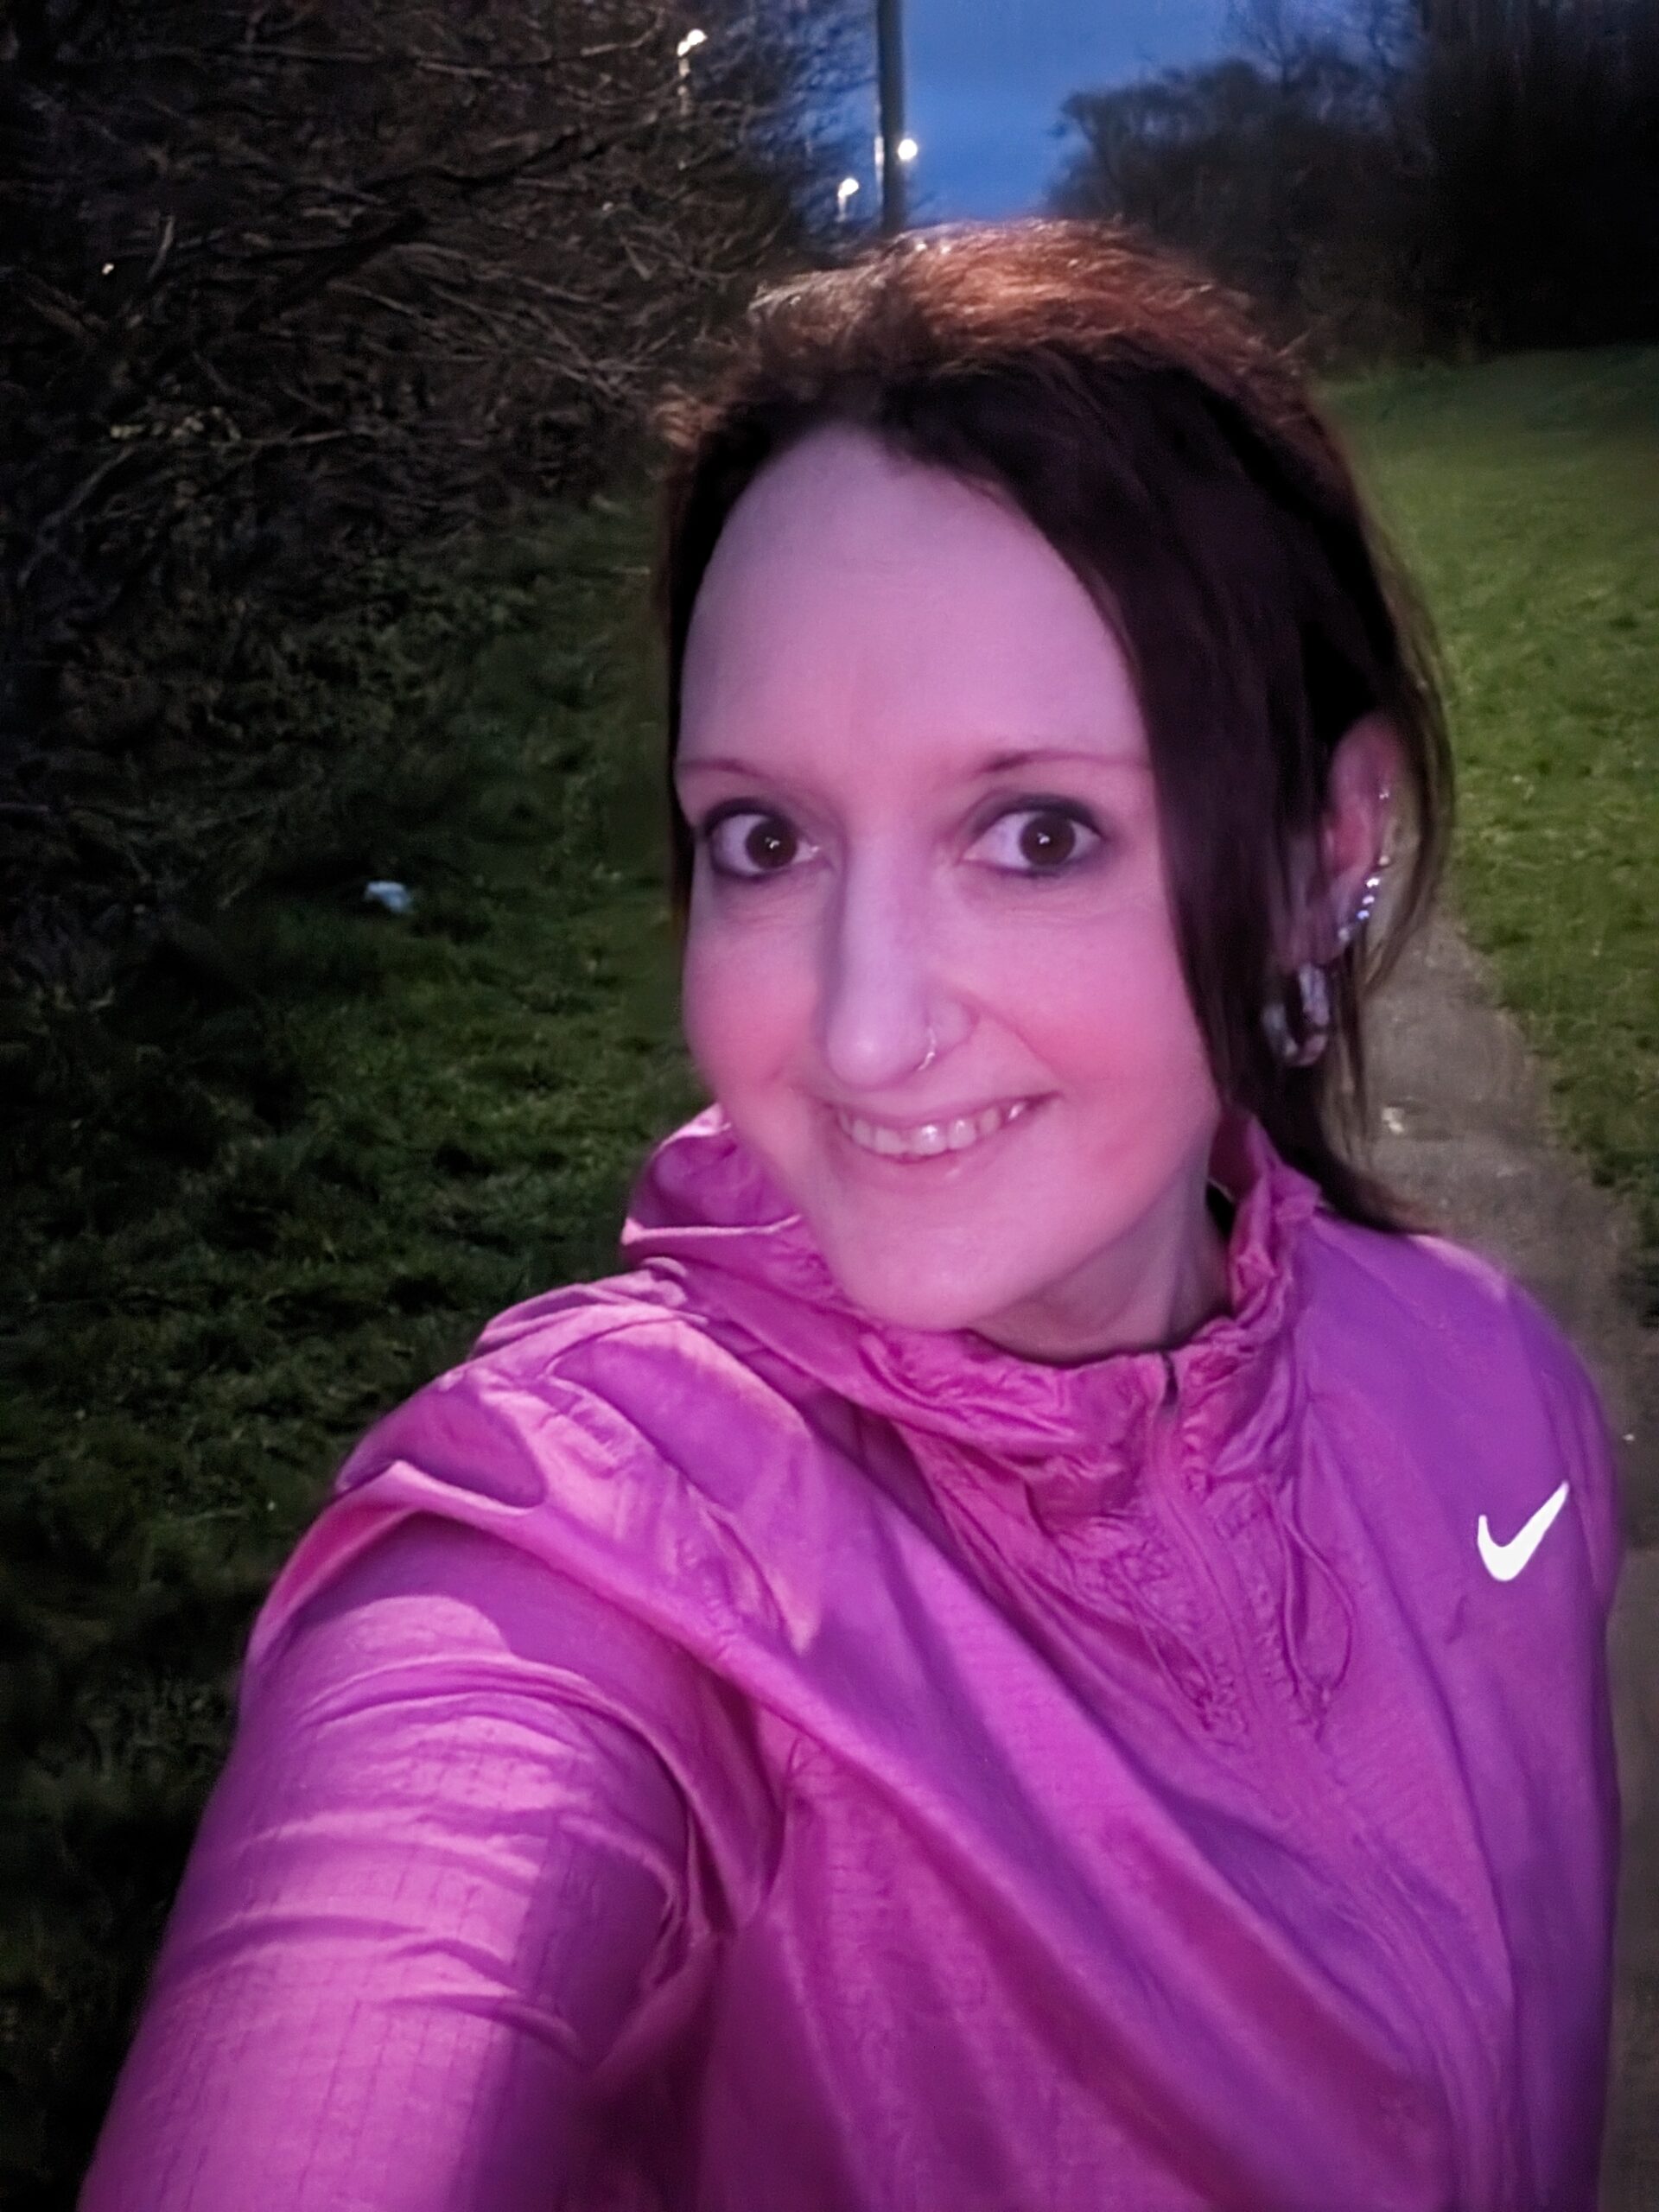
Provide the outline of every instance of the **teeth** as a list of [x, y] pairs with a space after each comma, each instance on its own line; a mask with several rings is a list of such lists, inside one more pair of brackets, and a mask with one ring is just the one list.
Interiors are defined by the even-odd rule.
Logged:
[[924, 1159], [947, 1151], [962, 1152], [1003, 1125], [1022, 1116], [1030, 1102], [1021, 1099], [1005, 1108], [994, 1106], [972, 1117], [957, 1117], [948, 1123], [929, 1122], [902, 1133], [867, 1122], [861, 1117], [837, 1113], [837, 1123], [855, 1142], [885, 1157]]

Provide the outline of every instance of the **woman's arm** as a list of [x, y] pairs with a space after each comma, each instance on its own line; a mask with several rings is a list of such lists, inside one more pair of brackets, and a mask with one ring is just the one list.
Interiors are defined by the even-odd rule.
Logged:
[[80, 2204], [86, 2212], [544, 2212], [556, 2200], [583, 2083], [681, 1936], [688, 1824], [682, 1795], [645, 1741], [617, 1717], [613, 1685], [641, 1662], [633, 1624], [540, 1562], [467, 1528], [423, 1516], [399, 1524], [310, 1601], [245, 1697], [236, 1740], [201, 1823]]

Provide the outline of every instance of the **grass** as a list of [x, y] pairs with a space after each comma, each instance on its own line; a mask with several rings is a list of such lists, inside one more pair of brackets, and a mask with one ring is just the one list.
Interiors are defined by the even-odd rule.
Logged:
[[[4, 1256], [9, 1326], [0, 1404], [0, 1613], [9, 1811], [0, 1860], [0, 2204], [71, 2204], [208, 1786], [224, 1755], [236, 1669], [254, 1608], [350, 1445], [375, 1415], [461, 1356], [490, 1313], [551, 1283], [612, 1272], [625, 1192], [651, 1142], [702, 1102], [680, 1046], [659, 849], [654, 714], [639, 614], [644, 532], [632, 508], [562, 518], [472, 564], [464, 588], [486, 592], [499, 620], [460, 697], [437, 709], [455, 775], [434, 806], [424, 734], [410, 734], [424, 806], [397, 790], [355, 853], [333, 853], [304, 890], [270, 890], [181, 938], [120, 1005], [83, 1016], [63, 1007], [27, 1039], [35, 1096], [14, 1127], [28, 1178]], [[377, 874], [408, 881], [416, 905], [403, 919], [363, 903], [363, 880]]]
[[[0, 1046], [24, 1190], [0, 1258], [9, 1313], [0, 1393], [0, 1791], [12, 1815], [0, 1837], [0, 2204], [48, 2212], [72, 2204], [206, 1795], [225, 1753], [238, 1659], [256, 1607], [349, 1446], [376, 1415], [462, 1353], [488, 1314], [548, 1285], [610, 1272], [626, 1189], [652, 1141], [702, 1103], [678, 1034], [661, 867], [657, 715], [642, 628], [643, 524], [632, 503], [546, 524], [425, 579], [394, 639], [401, 698], [428, 700], [407, 763], [303, 870], [175, 936], [138, 986], [101, 1009], [60, 1005]], [[1399, 537], [1426, 582], [1449, 649], [1465, 798], [1454, 887], [1464, 914], [1554, 1072], [1563, 1128], [1599, 1171], [1633, 1193], [1659, 1245], [1654, 1111], [1659, 1039], [1652, 931], [1659, 837], [1649, 703], [1659, 693], [1653, 417], [1659, 357], [1620, 353], [1394, 377], [1344, 389], [1338, 400]], [[362, 882], [379, 874], [410, 883], [416, 906], [401, 919], [364, 905]], [[458, 685], [442, 680], [462, 636], [481, 639]], [[376, 652], [359, 638], [348, 664], [372, 673]], [[453, 623], [435, 605], [452, 592], [470, 611]]]
[[1643, 1249], [1637, 1295], [1652, 1319], [1659, 1309], [1659, 349], [1513, 357], [1472, 369], [1415, 371], [1344, 388], [1337, 404], [1395, 538], [1423, 585], [1441, 634], [1452, 685], [1461, 807], [1452, 887], [1459, 913], [1549, 1073], [1559, 1129], [1598, 1177], [1626, 1194], [1636, 1211]]

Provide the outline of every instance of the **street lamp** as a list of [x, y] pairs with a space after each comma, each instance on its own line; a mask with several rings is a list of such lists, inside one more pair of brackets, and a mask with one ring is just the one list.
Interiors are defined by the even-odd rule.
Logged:
[[919, 152], [918, 143], [913, 137], [905, 136], [899, 140], [895, 151], [900, 162], [908, 165], [915, 161]]
[[677, 44], [677, 82], [679, 111], [683, 118], [690, 111], [690, 68], [691, 54], [707, 41], [707, 33], [701, 29], [694, 28], [688, 30]]
[[901, 16], [902, 0], [875, 0], [879, 118], [876, 175], [881, 200], [881, 229], [888, 237], [898, 234], [905, 228], [905, 158], [901, 151], [906, 137], [904, 117], [904, 46]]
[[836, 188], [837, 223], [843, 224], [847, 221], [850, 203], [860, 189], [860, 181], [856, 177], [849, 175], [842, 178]]

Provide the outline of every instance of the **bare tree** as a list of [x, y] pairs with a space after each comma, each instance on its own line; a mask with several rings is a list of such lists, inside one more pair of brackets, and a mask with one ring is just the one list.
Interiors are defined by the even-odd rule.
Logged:
[[1083, 141], [1054, 190], [1057, 206], [1122, 214], [1198, 254], [1223, 276], [1255, 291], [1273, 320], [1329, 359], [1421, 346], [1435, 352], [1642, 339], [1659, 333], [1659, 10], [1645, 0], [1234, 0], [1234, 54], [1207, 67], [1167, 72], [1142, 83], [1075, 95], [1064, 111]]
[[[156, 906], [178, 897], [198, 862], [161, 823], [128, 836], [99, 806], [89, 764], [163, 726], [180, 741], [200, 734], [213, 688], [270, 615], [339, 594], [340, 574], [364, 554], [461, 527], [523, 495], [588, 489], [610, 467], [671, 359], [756, 271], [802, 253], [823, 200], [813, 123], [857, 63], [848, 5], [710, 0], [694, 22], [673, 0], [14, 0], [0, 12], [0, 281], [9, 308], [0, 346], [0, 859], [12, 915], [73, 896]], [[163, 671], [151, 644], [158, 621], [188, 646]]]
[[1330, 40], [1310, 38], [1276, 45], [1271, 66], [1242, 54], [1109, 91], [1073, 96], [1064, 111], [1084, 143], [1053, 192], [1054, 205], [1067, 213], [1119, 215], [1198, 256], [1229, 281], [1249, 289], [1285, 335], [1310, 335], [1327, 355], [1358, 342], [1351, 302], [1364, 300], [1384, 211], [1380, 202], [1383, 181], [1371, 158], [1376, 127], [1372, 86], [1360, 63]]

